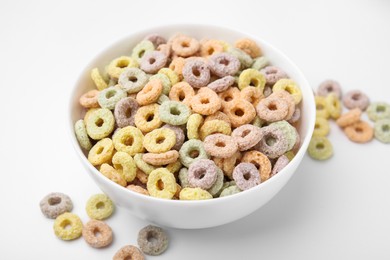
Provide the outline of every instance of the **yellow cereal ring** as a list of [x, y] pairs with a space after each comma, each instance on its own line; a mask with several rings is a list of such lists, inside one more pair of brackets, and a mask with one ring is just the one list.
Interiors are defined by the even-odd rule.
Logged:
[[330, 93], [325, 99], [325, 103], [326, 109], [329, 113], [330, 117], [331, 117], [334, 119], [338, 119], [340, 116], [342, 111], [342, 107], [341, 102], [334, 93]]
[[90, 108], [90, 110], [89, 108], [85, 114], [83, 120], [84, 118], [84, 122], [86, 122], [91, 115], [92, 114], [94, 114], [92, 113], [98, 109], [99, 108]]
[[202, 116], [203, 115], [198, 114], [194, 113], [196, 114], [192, 114], [188, 119], [187, 124], [187, 135], [188, 139], [199, 139], [199, 128], [202, 124], [204, 120]]
[[316, 117], [315, 126], [315, 128], [313, 132], [313, 136], [326, 136], [329, 134], [330, 128], [328, 120], [322, 117]]
[[125, 187], [127, 183], [123, 176], [110, 165], [106, 163], [104, 163], [100, 166], [99, 170], [105, 177], [118, 184], [121, 186]]
[[144, 137], [141, 131], [135, 127], [131, 126], [127, 126], [118, 130], [113, 136], [113, 141], [115, 149], [119, 152], [125, 152], [132, 156], [133, 156], [137, 153], [143, 152], [143, 139]]
[[168, 128], [160, 128], [152, 131], [145, 135], [143, 142], [143, 145], [145, 149], [149, 152], [154, 153], [161, 153], [169, 151], [176, 143], [176, 136], [174, 131]]
[[227, 52], [232, 46], [227, 42], [225, 41], [219, 40], [219, 42], [223, 47], [223, 52]]
[[326, 108], [326, 102], [325, 97], [319, 96], [315, 96], [316, 110], [316, 116], [318, 117], [322, 117], [326, 119], [328, 119], [330, 115], [329, 116], [329, 112]]
[[217, 133], [225, 134], [230, 136], [231, 132], [231, 127], [227, 122], [220, 120], [211, 120], [206, 122], [201, 126], [199, 133], [200, 137], [200, 138], [202, 141], [204, 140], [206, 136]]
[[170, 171], [170, 172], [174, 174], [178, 172], [181, 169], [182, 165], [180, 161], [181, 160], [177, 160], [176, 162], [171, 163], [167, 165], [166, 169]]
[[138, 109], [134, 119], [135, 120], [135, 124], [143, 133], [147, 133], [161, 126], [163, 122], [161, 120], [159, 116], [159, 105], [157, 104], [150, 104], [152, 105], [143, 106]]
[[241, 72], [239, 76], [238, 82], [238, 86], [240, 90], [241, 90], [249, 86], [251, 86], [255, 87], [259, 89], [261, 93], [263, 93], [266, 82], [265, 76], [257, 70], [249, 68]]
[[179, 199], [182, 200], [200, 200], [211, 199], [213, 198], [211, 194], [205, 190], [204, 190], [200, 188], [192, 188], [188, 187], [182, 189], [179, 195]]
[[139, 153], [134, 156], [134, 160], [136, 164], [137, 168], [144, 172], [144, 173], [149, 175], [150, 173], [156, 169], [155, 167], [147, 163], [142, 159], [143, 155], [143, 153]]
[[128, 68], [132, 68], [133, 67], [137, 68], [138, 67], [138, 63], [133, 59], [131, 57], [125, 56], [121, 56], [111, 61], [107, 68], [107, 72], [111, 78], [119, 78], [120, 74]]
[[287, 91], [294, 98], [295, 104], [299, 104], [301, 102], [302, 98], [302, 92], [294, 81], [290, 79], [280, 79], [274, 84], [273, 89], [272, 87], [273, 92], [277, 92], [283, 90]]
[[82, 230], [83, 226], [81, 221], [79, 217], [75, 214], [67, 212], [58, 216], [55, 221], [54, 224], [53, 228], [56, 236], [61, 239], [64, 240], [73, 240], [80, 237], [82, 234]]
[[99, 140], [104, 138], [111, 134], [114, 128], [115, 122], [114, 116], [110, 110], [104, 108], [100, 108], [92, 111], [86, 116], [84, 121], [85, 123], [87, 132], [90, 137], [95, 140]]
[[113, 141], [109, 138], [104, 138], [95, 144], [91, 149], [88, 154], [88, 159], [91, 164], [95, 166], [100, 165], [104, 163], [110, 162], [113, 155], [114, 149]]
[[102, 220], [106, 219], [111, 216], [115, 209], [115, 206], [111, 199], [106, 195], [104, 194], [95, 194], [90, 197], [87, 202], [86, 205], [85, 209], [88, 216], [92, 219], [98, 220]]
[[158, 71], [158, 73], [160, 73], [166, 75], [169, 79], [171, 83], [171, 85], [173, 85], [179, 82], [179, 75], [177, 73], [172, 70], [168, 68], [163, 68]]
[[172, 199], [177, 189], [175, 176], [165, 168], [158, 168], [150, 173], [149, 176], [147, 184], [147, 189], [150, 195], [154, 197], [165, 199]]
[[104, 80], [99, 71], [98, 68], [93, 68], [91, 72], [91, 78], [95, 84], [98, 90], [102, 90], [108, 87], [108, 85], [106, 81]]
[[116, 152], [112, 158], [112, 163], [117, 172], [122, 175], [122, 177], [127, 181], [125, 182], [130, 182], [134, 180], [136, 176], [137, 172], [135, 171], [137, 170], [136, 165], [132, 157], [128, 154], [124, 152]]

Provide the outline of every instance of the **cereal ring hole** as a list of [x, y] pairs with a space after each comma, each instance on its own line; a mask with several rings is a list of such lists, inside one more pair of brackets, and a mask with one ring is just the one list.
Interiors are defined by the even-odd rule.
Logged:
[[134, 141], [134, 140], [133, 136], [128, 136], [124, 139], [123, 144], [126, 144], [124, 145], [129, 146], [133, 145]]
[[164, 183], [161, 179], [159, 180], [158, 180], [156, 185], [159, 190], [164, 190]]
[[189, 157], [191, 157], [193, 159], [197, 158], [199, 155], [200, 154], [198, 150], [193, 150], [189, 152]]
[[98, 238], [102, 237], [102, 234], [99, 228], [97, 227], [94, 228], [92, 234], [93, 232], [94, 237]]
[[195, 178], [199, 179], [200, 180], [204, 178], [206, 170], [203, 168], [199, 168], [201, 169], [197, 169], [194, 174]]
[[234, 99], [233, 98], [232, 96], [226, 96], [224, 99], [224, 101], [228, 102]]
[[208, 55], [212, 55], [215, 51], [216, 50], [212, 47], [210, 47], [207, 51]]
[[243, 177], [245, 180], [249, 180], [251, 176], [250, 173], [245, 173], [244, 175], [243, 173]]
[[183, 90], [182, 90], [178, 93], [178, 97], [179, 101], [183, 101], [185, 98], [185, 94]]
[[247, 136], [251, 131], [252, 130], [247, 129], [242, 132], [241, 137], [243, 137], [243, 138]]
[[[155, 232], [148, 232], [147, 236], [146, 238], [148, 242], [154, 244], [158, 242], [157, 235]], [[131, 260], [131, 259], [132, 258], [128, 259]]]
[[192, 70], [193, 75], [197, 77], [201, 76], [200, 75], [200, 71], [197, 69], [199, 68], [193, 67]]
[[274, 137], [270, 136], [268, 137], [267, 138], [266, 136], [265, 141], [268, 146], [272, 146], [276, 143], [276, 139]]
[[316, 145], [316, 149], [321, 150], [325, 148], [324, 144], [323, 143], [319, 143]]
[[388, 125], [382, 125], [382, 131], [384, 132], [386, 132], [390, 131], [390, 126]]
[[65, 219], [61, 222], [60, 226], [62, 229], [67, 230], [71, 229], [72, 225], [71, 221], [67, 219]]
[[315, 124], [315, 129], [319, 129], [320, 127], [320, 125], [319, 124]]
[[243, 110], [239, 108], [240, 109], [236, 109], [234, 112], [235, 115], [241, 117], [245, 114]]
[[216, 143], [215, 146], [220, 147], [224, 147], [227, 145], [223, 142], [220, 141]]
[[181, 44], [182, 47], [184, 48], [188, 48], [190, 46], [188, 42], [187, 41], [183, 41]]
[[134, 76], [131, 76], [127, 79], [130, 81], [134, 83], [138, 81], [138, 78]]
[[124, 59], [122, 60], [118, 60], [116, 66], [116, 67], [120, 68], [124, 68], [128, 66], [129, 65], [129, 61], [128, 60], [124, 60]]
[[156, 139], [156, 143], [158, 144], [161, 144], [166, 140], [165, 137], [159, 137]]
[[181, 111], [175, 107], [171, 107], [170, 110], [170, 114], [177, 116], [179, 116], [181, 113]]
[[125, 114], [126, 118], [130, 118], [132, 114], [132, 110], [130, 106], [129, 108], [126, 109]]
[[105, 96], [108, 100], [109, 99], [115, 96], [116, 92], [115, 90], [110, 90], [106, 92]]
[[357, 133], [362, 133], [363, 131], [364, 130], [360, 127], [356, 127], [355, 130]]
[[147, 114], [146, 117], [146, 121], [149, 122], [153, 120], [154, 119], [154, 115], [152, 112], [151, 114]]
[[323, 110], [325, 107], [321, 104], [317, 104], [316, 107], [317, 110]]
[[95, 121], [95, 125], [98, 127], [102, 127], [102, 126], [104, 122], [105, 121], [101, 118], [99, 118]]
[[103, 152], [104, 148], [105, 147], [98, 147], [97, 152], [96, 150], [96, 154], [101, 154]]
[[59, 204], [60, 202], [61, 204], [61, 198], [59, 197], [51, 197], [50, 199], [49, 197], [48, 203], [50, 206], [54, 206]]
[[381, 113], [385, 112], [386, 109], [385, 106], [379, 105], [378, 107], [377, 105], [376, 111], [377, 113]]
[[260, 167], [260, 164], [258, 162], [254, 161], [250, 161], [250, 163], [252, 163], [259, 171]]
[[286, 86], [285, 91], [286, 91], [290, 94], [291, 94], [295, 91], [294, 90], [291, 86]]
[[351, 98], [356, 101], [360, 99], [361, 99], [361, 94], [360, 93], [357, 93], [353, 94]]
[[204, 104], [209, 104], [210, 102], [211, 101], [207, 98], [203, 98], [205, 99], [201, 99], [201, 103]]
[[101, 210], [105, 208], [105, 203], [101, 201], [97, 203], [95, 207], [97, 208], [95, 209]]
[[273, 111], [274, 111], [278, 109], [276, 103], [272, 102], [266, 107], [270, 110]]
[[229, 64], [229, 60], [225, 59], [221, 59], [219, 63], [222, 65], [228, 66]]
[[149, 59], [149, 64], [151, 64], [151, 65], [155, 63], [156, 61], [156, 59], [152, 57], [152, 58]]
[[333, 92], [334, 90], [333, 86], [327, 86], [326, 90], [329, 92]]
[[145, 50], [141, 50], [138, 54], [138, 57], [141, 58], [142, 58], [145, 53]]
[[250, 80], [250, 82], [249, 86], [256, 87], [260, 84], [259, 83], [258, 79], [254, 78]]

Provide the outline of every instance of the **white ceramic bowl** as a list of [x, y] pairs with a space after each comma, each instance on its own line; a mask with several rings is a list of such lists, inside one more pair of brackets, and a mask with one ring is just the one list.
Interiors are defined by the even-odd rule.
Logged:
[[[172, 25], [148, 29], [131, 34], [127, 37], [115, 43], [100, 53], [96, 57], [82, 72], [74, 87], [70, 102], [69, 127], [71, 134], [71, 140], [76, 151], [88, 173], [101, 189], [105, 193], [118, 205], [127, 209], [136, 216], [156, 224], [175, 228], [194, 229], [211, 227], [225, 224], [239, 219], [253, 212], [261, 207], [277, 194], [292, 176], [303, 158], [312, 134], [315, 120], [315, 107], [313, 93], [303, 74], [284, 54], [263, 40], [251, 35], [225, 28], [206, 25]], [[105, 177], [89, 163], [84, 153], [80, 148], [73, 132], [74, 123], [81, 118], [82, 109], [78, 102], [79, 97], [84, 93], [94, 87], [90, 77], [91, 68], [98, 67], [102, 69], [114, 58], [123, 55], [130, 55], [132, 48], [148, 34], [157, 33], [167, 38], [177, 32], [187, 34], [198, 39], [207, 38], [221, 39], [233, 44], [238, 39], [246, 37], [256, 40], [261, 47], [265, 56], [275, 65], [280, 67], [287, 72], [290, 77], [296, 81], [302, 90], [303, 100], [301, 105], [302, 115], [299, 131], [302, 140], [301, 148], [292, 161], [279, 173], [265, 182], [249, 190], [227, 197], [201, 201], [189, 201], [165, 200], [138, 194], [116, 184]]]

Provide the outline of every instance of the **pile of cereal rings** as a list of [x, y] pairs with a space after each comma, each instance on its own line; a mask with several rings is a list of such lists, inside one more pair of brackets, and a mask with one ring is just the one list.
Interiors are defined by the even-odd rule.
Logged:
[[[329, 119], [334, 119], [339, 127], [343, 129], [343, 131], [349, 140], [358, 143], [366, 143], [371, 141], [374, 137], [381, 142], [390, 144], [390, 104], [383, 102], [378, 102], [370, 103], [370, 99], [366, 94], [359, 90], [353, 90], [346, 93], [342, 96], [342, 92], [340, 84], [336, 81], [332, 80], [327, 80], [319, 85], [315, 98], [316, 106], [316, 116], [315, 129], [308, 150], [308, 154], [313, 158], [319, 160], [325, 160], [330, 158], [333, 154], [333, 147], [327, 136], [330, 131]], [[367, 122], [361, 119], [362, 113], [366, 111], [368, 118], [375, 123], [373, 127]], [[343, 104], [349, 111], [342, 114]]]
[[85, 108], [85, 116], [74, 124], [75, 133], [80, 145], [88, 154], [88, 161], [106, 177], [119, 185], [138, 193], [163, 199], [200, 200], [227, 196], [249, 189], [271, 178], [288, 164], [300, 147], [300, 138], [296, 127], [300, 119], [302, 94], [300, 88], [282, 69], [271, 65], [257, 44], [250, 39], [239, 39], [232, 45], [221, 40], [209, 39], [198, 40], [187, 35], [177, 34], [167, 40], [160, 35], [154, 34], [146, 37], [134, 47], [130, 55], [115, 58], [102, 71], [95, 67], [90, 73], [96, 88], [80, 96], [80, 105]]

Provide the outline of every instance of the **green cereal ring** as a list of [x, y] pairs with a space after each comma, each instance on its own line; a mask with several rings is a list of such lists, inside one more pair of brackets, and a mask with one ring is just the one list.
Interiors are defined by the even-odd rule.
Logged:
[[191, 139], [189, 140], [183, 144], [179, 152], [180, 160], [183, 165], [187, 167], [196, 160], [199, 159], [208, 159], [208, 156], [203, 146], [203, 142], [199, 140], [195, 139]]
[[272, 89], [274, 93], [275, 92], [281, 91], [283, 90], [288, 92], [294, 99], [296, 105], [300, 103], [302, 99], [302, 93], [300, 89], [294, 81], [290, 79], [279, 79], [275, 84]]
[[[138, 63], [133, 59], [129, 57], [125, 56], [121, 56], [111, 61], [107, 68], [107, 72], [110, 77], [116, 79], [118, 79], [121, 74], [127, 69], [130, 68], [134, 68], [138, 67]], [[110, 86], [112, 83], [107, 84]]]
[[165, 95], [168, 95], [170, 91], [172, 85], [170, 80], [168, 76], [166, 74], [158, 73], [149, 78], [149, 82], [150, 81], [154, 79], [158, 79], [160, 80], [163, 87], [162, 93]]
[[134, 180], [136, 176], [136, 165], [132, 157], [128, 154], [124, 152], [116, 152], [112, 158], [112, 163], [117, 172], [122, 175], [126, 182], [130, 182]]
[[390, 119], [383, 119], [376, 121], [374, 124], [374, 132], [375, 138], [384, 143], [390, 143]]
[[104, 138], [96, 143], [90, 150], [88, 154], [88, 160], [91, 164], [95, 166], [100, 165], [104, 163], [106, 163], [110, 161], [114, 152], [114, 148], [113, 141], [109, 138]]
[[139, 153], [143, 152], [143, 139], [144, 137], [142, 133], [138, 128], [132, 126], [128, 126], [118, 130], [113, 136], [113, 141], [115, 149], [119, 152], [121, 152], [119, 151], [125, 152], [132, 156], [133, 156], [137, 153]]
[[118, 81], [120, 87], [129, 94], [131, 94], [139, 92], [146, 84], [148, 80], [148, 77], [146, 73], [141, 70], [137, 68], [129, 68], [125, 70], [120, 75]]
[[105, 81], [100, 73], [98, 68], [93, 68], [91, 72], [91, 78], [95, 84], [98, 90], [102, 90], [108, 87], [107, 82]]
[[318, 137], [312, 137], [311, 141], [310, 141], [308, 149], [308, 153], [313, 159], [320, 160], [325, 160], [329, 158], [333, 155], [333, 149], [332, 145], [329, 140], [325, 137], [320, 137], [316, 136]]
[[82, 222], [79, 217], [75, 214], [67, 212], [60, 215], [55, 219], [53, 228], [56, 236], [61, 239], [64, 240], [73, 240], [79, 238], [82, 234], [82, 229], [83, 227]]
[[150, 51], [154, 51], [155, 49], [155, 48], [152, 42], [148, 40], [144, 40], [140, 42], [133, 48], [131, 58], [135, 60], [139, 65], [144, 54]]
[[239, 60], [241, 64], [241, 68], [250, 68], [253, 63], [253, 59], [246, 53], [240, 49], [233, 47], [228, 49], [228, 53], [232, 54], [234, 56], [239, 59]]
[[168, 96], [164, 94], [161, 94], [157, 101], [157, 103], [161, 105], [163, 103], [167, 101], [171, 101], [170, 100]]
[[101, 220], [106, 219], [111, 216], [114, 211], [115, 206], [111, 200], [107, 195], [103, 194], [96, 194], [92, 196], [91, 196], [87, 202], [86, 207], [86, 211], [88, 215], [91, 219]]
[[[169, 79], [171, 83], [172, 86], [179, 82], [180, 80], [180, 79], [177, 73], [172, 70], [168, 68], [163, 68], [158, 71], [158, 74], [162, 74], [166, 75]], [[164, 93], [165, 95], [165, 92]]]
[[322, 117], [316, 117], [315, 126], [313, 134], [313, 136], [326, 136], [329, 134], [330, 130], [330, 128], [328, 120]]
[[269, 61], [268, 58], [267, 58], [263, 56], [256, 58], [253, 60], [253, 64], [252, 64], [251, 68], [256, 70], [260, 70], [264, 68], [269, 65]]
[[150, 174], [153, 170], [157, 169], [155, 167], [147, 163], [142, 159], [143, 155], [143, 153], [139, 153], [134, 156], [134, 160], [136, 164], [137, 167], [142, 171], [147, 174]]
[[195, 114], [190, 115], [187, 122], [187, 135], [188, 139], [199, 139], [199, 129], [201, 125], [202, 125], [204, 120], [202, 115], [194, 113]]
[[249, 86], [251, 86], [255, 87], [259, 89], [262, 94], [266, 83], [266, 81], [265, 76], [257, 70], [249, 68], [241, 72], [239, 76], [238, 82], [238, 86], [240, 90], [241, 90]]
[[80, 119], [75, 123], [74, 128], [75, 134], [78, 141], [81, 147], [82, 148], [88, 151], [92, 148], [92, 144], [88, 136], [84, 120]]
[[288, 147], [287, 151], [291, 150], [294, 146], [296, 142], [298, 137], [296, 129], [290, 124], [286, 121], [284, 120], [282, 121], [276, 122], [269, 125], [270, 126], [275, 127], [281, 129], [284, 134], [284, 136], [286, 139], [288, 143]]
[[160, 128], [152, 131], [146, 134], [143, 141], [144, 148], [149, 152], [152, 153], [163, 153], [169, 151], [176, 143], [176, 136], [174, 131], [168, 128]]
[[316, 116], [318, 117], [322, 117], [328, 119], [330, 115], [329, 116], [329, 112], [326, 108], [326, 101], [325, 97], [319, 96], [315, 96], [316, 112]]
[[126, 92], [124, 92], [120, 87], [114, 86], [112, 86], [101, 91], [98, 96], [98, 101], [99, 105], [103, 108], [108, 108], [106, 109], [112, 110], [114, 109], [117, 102], [123, 98], [127, 97]]
[[182, 166], [181, 162], [179, 161], [181, 160], [177, 160], [176, 162], [171, 163], [166, 166], [166, 169], [172, 173], [174, 174], [180, 170]]
[[181, 187], [184, 188], [190, 187], [190, 185], [188, 181], [188, 168], [183, 167], [183, 168], [180, 169], [178, 176], [178, 178], [180, 182]]
[[375, 122], [375, 121], [387, 118], [390, 118], [390, 105], [386, 103], [382, 102], [377, 102], [375, 103], [371, 103], [367, 109], [366, 111], [368, 116], [371, 120]]
[[330, 117], [332, 117], [334, 119], [338, 119], [340, 116], [342, 111], [342, 107], [341, 102], [338, 98], [336, 94], [332, 93], [325, 98], [325, 102], [326, 110], [328, 110]]
[[107, 109], [103, 108], [102, 108], [91, 111], [88, 116], [88, 117], [85, 118], [85, 123], [87, 132], [89, 136], [90, 137], [95, 140], [99, 140], [104, 138], [111, 134], [111, 133], [114, 129], [115, 121], [114, 117], [111, 111]]
[[195, 188], [187, 187], [182, 189], [179, 195], [179, 199], [182, 200], [200, 200], [211, 199], [214, 197], [208, 192], [200, 188]]
[[207, 190], [212, 196], [214, 196], [219, 193], [222, 188], [224, 179], [224, 175], [223, 171], [219, 168], [217, 168], [217, 178], [215, 182], [212, 187]]
[[169, 101], [162, 103], [159, 109], [159, 116], [161, 121], [168, 124], [175, 125], [181, 125], [186, 124], [186, 123], [188, 119], [191, 114], [191, 110], [187, 106], [180, 102], [174, 101]]
[[220, 197], [230, 196], [231, 195], [241, 192], [241, 191], [238, 187], [237, 185], [232, 185], [222, 190], [221, 194], [220, 192]]

